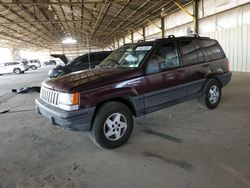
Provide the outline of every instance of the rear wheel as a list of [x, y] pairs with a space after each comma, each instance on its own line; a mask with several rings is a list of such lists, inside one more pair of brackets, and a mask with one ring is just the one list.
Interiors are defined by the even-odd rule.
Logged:
[[33, 65], [31, 67], [32, 71], [33, 70], [37, 69], [37, 67]]
[[93, 122], [91, 133], [91, 138], [94, 143], [100, 147], [110, 149], [119, 147], [126, 143], [132, 132], [133, 128], [133, 117], [131, 112], [129, 108], [125, 105], [121, 103], [117, 102], [107, 102], [98, 110]]
[[16, 74], [21, 74], [21, 70], [18, 68], [16, 68], [12, 71]]
[[205, 85], [204, 87], [202, 96], [199, 99], [199, 101], [202, 107], [206, 109], [213, 109], [217, 107], [220, 102], [221, 96], [221, 85], [217, 80], [213, 79], [209, 79]]

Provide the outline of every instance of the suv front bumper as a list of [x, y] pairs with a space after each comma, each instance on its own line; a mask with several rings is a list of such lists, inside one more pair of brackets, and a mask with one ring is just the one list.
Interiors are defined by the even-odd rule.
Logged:
[[48, 118], [51, 122], [52, 124], [57, 125], [64, 128], [67, 128], [74, 131], [90, 131], [91, 127], [91, 123], [95, 108], [95, 107], [73, 111], [68, 111], [62, 110], [51, 105], [50, 105], [39, 98], [35, 100], [36, 104], [36, 108], [39, 114], [41, 114]]

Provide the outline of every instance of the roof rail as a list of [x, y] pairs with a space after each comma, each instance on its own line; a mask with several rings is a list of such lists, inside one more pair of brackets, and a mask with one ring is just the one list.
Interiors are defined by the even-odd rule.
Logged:
[[168, 35], [168, 38], [175, 38], [175, 36], [173, 35]]
[[139, 43], [146, 42], [144, 40], [138, 40], [137, 43]]
[[201, 37], [196, 33], [192, 33], [192, 34], [187, 35], [190, 37]]

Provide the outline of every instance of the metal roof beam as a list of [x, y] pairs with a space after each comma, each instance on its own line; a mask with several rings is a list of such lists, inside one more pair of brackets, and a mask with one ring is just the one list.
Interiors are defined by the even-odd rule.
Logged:
[[122, 6], [122, 7], [117, 13], [114, 17], [107, 25], [104, 30], [105, 32], [106, 30], [113, 22], [121, 13], [127, 6], [128, 4], [131, 0], [127, 0], [126, 4]]
[[[99, 27], [103, 19], [106, 15], [111, 5], [112, 4], [108, 3], [106, 8], [105, 10], [105, 6], [102, 8], [96, 21], [94, 25], [90, 34], [89, 38], [91, 41], [92, 36], [96, 33], [96, 31]], [[108, 2], [107, 0], [104, 2]]]
[[[26, 28], [19, 24], [14, 23], [14, 21], [1, 15], [0, 14], [0, 18], [2, 18], [12, 23], [22, 29], [30, 33], [31, 31], [32, 33], [32, 31]], [[32, 38], [32, 42], [33, 41], [45, 40], [43, 39], [38, 35], [34, 34], [34, 35], [38, 37], [36, 38], [35, 38], [31, 36], [29, 36], [31, 40]], [[17, 31], [18, 33], [21, 31]]]
[[43, 47], [44, 48], [48, 48], [46, 46], [35, 44], [31, 43], [31, 42], [18, 37], [16, 37], [10, 34], [0, 31], [0, 35], [1, 35], [17, 40], [22, 41], [22, 42], [36, 46]]
[[[26, 22], [27, 20], [22, 16], [21, 16], [14, 11], [12, 9], [5, 5], [3, 5], [1, 0], [0, 1], [1, 5], [8, 10], [13, 14], [18, 17], [25, 21]], [[43, 35], [47, 36], [47, 33], [42, 32], [41, 29], [32, 24], [30, 24], [31, 26], [35, 28], [39, 33], [40, 31]], [[54, 38], [49, 36], [48, 38], [51, 39], [49, 40], [43, 37], [45, 41], [46, 40], [48, 42], [51, 40], [54, 40]], [[30, 30], [28, 31], [35, 35], [39, 37], [42, 37], [36, 33], [33, 33], [35, 32]], [[13, 19], [12, 21], [14, 22]], [[22, 28], [24, 28], [23, 26]]]
[[[76, 5], [87, 4], [105, 4], [105, 1], [103, 0], [84, 0], [84, 2], [48, 2], [44, 1], [36, 2], [19, 2], [23, 5], [50, 5], [48, 4], [53, 5], [73, 5], [74, 7], [74, 5], [78, 6]], [[126, 4], [126, 1], [122, 0], [108, 0], [107, 3], [118, 3], [122, 4], [122, 3]], [[7, 5], [11, 5], [15, 3], [15, 0], [12, 0], [12, 2], [4, 2], [0, 4]], [[139, 0], [134, 0], [132, 1], [136, 3], [140, 2], [140, 3], [143, 1]], [[149, 0], [152, 2], [159, 2], [159, 0]]]

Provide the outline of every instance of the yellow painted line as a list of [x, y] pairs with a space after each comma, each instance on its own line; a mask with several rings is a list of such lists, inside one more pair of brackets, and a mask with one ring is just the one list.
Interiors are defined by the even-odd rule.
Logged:
[[222, 168], [230, 174], [236, 178], [242, 183], [246, 185], [247, 188], [250, 188], [250, 180], [245, 177], [239, 172], [235, 169], [227, 164], [222, 162], [219, 163]]
[[182, 7], [179, 3], [175, 2], [174, 2], [181, 10], [185, 12], [192, 17], [194, 17], [194, 15], [189, 12], [189, 11]]

